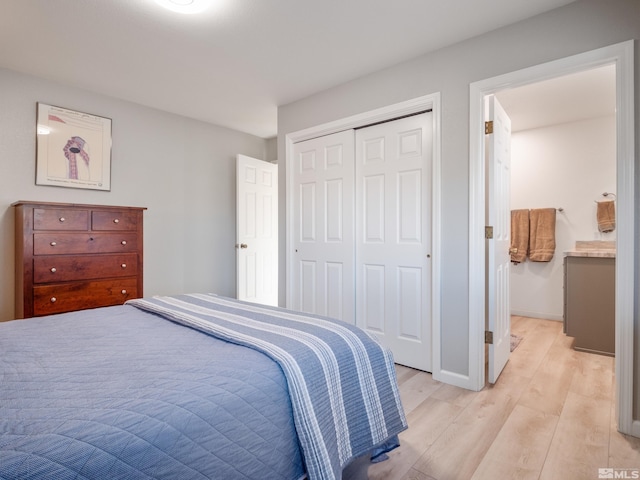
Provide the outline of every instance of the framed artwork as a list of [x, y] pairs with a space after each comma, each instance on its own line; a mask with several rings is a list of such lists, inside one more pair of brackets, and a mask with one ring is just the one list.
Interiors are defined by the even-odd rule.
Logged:
[[36, 185], [50, 185], [64, 187], [111, 191], [111, 119], [41, 103], [37, 103]]

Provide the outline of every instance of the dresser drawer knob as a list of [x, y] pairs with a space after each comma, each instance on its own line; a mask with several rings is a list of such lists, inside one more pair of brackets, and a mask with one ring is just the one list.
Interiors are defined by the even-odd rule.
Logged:
[[117, 224], [119, 223], [119, 219], [117, 218], [113, 220], [113, 223]]
[[121, 241], [121, 243], [122, 245], [126, 245], [128, 243], [126, 242], [128, 241], [125, 240]]
[[122, 263], [124, 264], [121, 264], [121, 266], [124, 270], [127, 266], [126, 263]]
[[50, 243], [51, 246], [56, 246], [57, 244], [57, 242], [53, 241], [51, 242]]
[[53, 267], [50, 269], [51, 273], [56, 273], [57, 271], [58, 270], [54, 267]]
[[121, 292], [124, 296], [125, 295], [127, 294], [127, 290], [126, 289], [122, 289]]
[[55, 297], [51, 297], [50, 301], [51, 303], [55, 303], [57, 300], [57, 298]]
[[61, 222], [65, 222], [66, 218], [65, 220], [65, 217], [60, 217], [59, 220]]

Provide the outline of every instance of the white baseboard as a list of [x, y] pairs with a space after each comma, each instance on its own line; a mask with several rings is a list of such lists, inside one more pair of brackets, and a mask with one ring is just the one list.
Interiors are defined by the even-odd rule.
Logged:
[[549, 320], [560, 321], [564, 321], [563, 315], [552, 314], [550, 313], [531, 312], [515, 310], [511, 310], [511, 315], [527, 317], [534, 318]]

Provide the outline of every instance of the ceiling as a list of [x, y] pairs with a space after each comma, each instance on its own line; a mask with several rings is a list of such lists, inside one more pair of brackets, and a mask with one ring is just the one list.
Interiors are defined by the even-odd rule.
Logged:
[[511, 119], [513, 132], [566, 123], [615, 114], [616, 94], [615, 65], [607, 66], [593, 69], [500, 92], [495, 95]]
[[375, 71], [567, 4], [574, 0], [348, 0], [215, 0], [220, 4], [199, 15], [180, 15], [161, 8], [152, 0], [0, 0], [0, 66], [103, 94], [268, 138], [277, 134], [277, 107]]

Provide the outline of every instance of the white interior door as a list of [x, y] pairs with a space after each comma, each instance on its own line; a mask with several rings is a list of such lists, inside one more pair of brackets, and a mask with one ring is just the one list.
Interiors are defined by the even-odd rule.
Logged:
[[493, 227], [493, 239], [486, 239], [486, 270], [487, 274], [486, 289], [487, 294], [486, 309], [488, 330], [493, 332], [493, 343], [489, 345], [488, 380], [491, 384], [496, 382], [510, 355], [510, 258], [509, 254], [510, 242], [510, 155], [511, 121], [495, 96], [490, 96], [488, 100], [489, 121], [493, 123], [493, 133], [486, 134], [487, 189], [487, 225]]
[[236, 216], [237, 234], [237, 295], [238, 299], [261, 304], [277, 305], [278, 301], [278, 165], [242, 155], [237, 155], [237, 212]]
[[293, 281], [294, 289], [292, 309], [324, 315], [354, 323], [354, 134], [353, 129], [294, 144], [293, 187], [295, 193], [293, 231]]
[[356, 130], [356, 324], [371, 333], [392, 350], [396, 363], [427, 371], [431, 371], [431, 201], [432, 113], [429, 112]]

